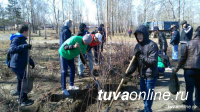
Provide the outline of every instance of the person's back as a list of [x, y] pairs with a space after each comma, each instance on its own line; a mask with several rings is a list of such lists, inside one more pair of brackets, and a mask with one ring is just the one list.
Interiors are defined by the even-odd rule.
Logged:
[[165, 53], [167, 51], [167, 47], [168, 47], [166, 38], [165, 37], [164, 33], [160, 32], [159, 33], [159, 41], [160, 49], [162, 49]]
[[186, 47], [183, 53], [184, 56], [182, 57], [187, 60], [186, 61], [186, 62], [184, 66], [185, 69], [200, 69], [200, 54], [199, 56], [200, 52], [200, 34], [196, 34], [193, 39], [186, 44]]
[[81, 23], [79, 27], [79, 31], [77, 35], [78, 36], [84, 36], [86, 32], [85, 33], [86, 27], [87, 26], [83, 23]]
[[60, 46], [69, 38], [71, 37], [71, 33], [70, 29], [71, 25], [71, 21], [69, 20], [70, 21], [65, 21], [64, 25], [61, 29], [61, 31], [59, 37], [59, 42]]
[[[200, 93], [200, 83], [199, 85], [200, 79], [200, 25], [195, 32], [195, 36], [194, 37], [191, 41], [187, 42], [186, 46], [185, 46], [182, 54], [178, 64], [174, 69], [174, 72], [173, 70], [172, 74], [176, 74], [178, 72], [182, 65], [184, 66], [184, 75], [186, 87], [186, 91], [188, 92], [188, 98], [186, 100], [186, 111], [188, 112], [192, 112], [193, 106], [194, 105], [193, 100], [193, 93], [195, 88], [195, 105], [199, 107], [199, 105], [200, 97], [199, 99]], [[188, 108], [189, 107], [191, 108]]]

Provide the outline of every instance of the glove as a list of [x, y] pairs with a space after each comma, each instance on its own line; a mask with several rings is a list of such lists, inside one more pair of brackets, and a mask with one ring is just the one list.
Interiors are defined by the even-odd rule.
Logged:
[[135, 56], [138, 57], [140, 57], [138, 56], [142, 53], [141, 52], [139, 49], [135, 49]]
[[35, 64], [31, 64], [33, 70], [35, 68]]
[[32, 47], [32, 45], [28, 44], [27, 45], [28, 49], [31, 49]]

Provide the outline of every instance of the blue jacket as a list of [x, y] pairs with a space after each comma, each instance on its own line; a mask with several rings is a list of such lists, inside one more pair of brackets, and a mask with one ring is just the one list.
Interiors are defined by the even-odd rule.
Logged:
[[69, 38], [71, 37], [71, 32], [69, 28], [70, 27], [70, 23], [68, 20], [67, 26], [63, 26], [61, 29], [60, 35], [59, 36], [59, 40], [60, 46]]
[[[15, 33], [17, 34], [12, 34], [10, 37], [11, 42], [10, 47], [8, 51], [8, 52], [10, 55], [11, 56], [10, 65], [11, 68], [24, 69], [25, 69], [27, 65], [28, 49], [28, 45], [26, 41], [28, 39], [19, 33]], [[29, 63], [30, 65], [34, 65], [34, 63], [32, 59], [30, 57]]]
[[89, 34], [91, 33], [87, 30], [83, 31], [86, 33], [84, 34]]
[[180, 35], [178, 30], [177, 32], [177, 28], [172, 35], [171, 39], [170, 44], [174, 45], [178, 45], [180, 41]]

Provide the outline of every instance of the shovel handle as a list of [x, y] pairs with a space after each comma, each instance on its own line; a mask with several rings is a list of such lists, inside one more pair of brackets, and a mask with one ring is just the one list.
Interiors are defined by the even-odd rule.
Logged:
[[[82, 55], [84, 62], [85, 60], [86, 66], [88, 66], [87, 61], [86, 63], [85, 57], [84, 57], [82, 52], [79, 46], [78, 48], [80, 52], [81, 57]], [[101, 88], [100, 83], [99, 85], [98, 81], [92, 73], [92, 72], [91, 73], [96, 84]], [[88, 67], [90, 71], [91, 71], [90, 69], [90, 67]]]
[[132, 58], [132, 59], [125, 73], [127, 74], [135, 58], [135, 54]]
[[[123, 83], [124, 79], [123, 77], [115, 93], [118, 94], [118, 92], [120, 89]], [[127, 74], [135, 58], [135, 56], [133, 56], [131, 61], [126, 71]], [[114, 100], [114, 99], [113, 97], [108, 108], [106, 111], [107, 112], [109, 112], [110, 109]]]

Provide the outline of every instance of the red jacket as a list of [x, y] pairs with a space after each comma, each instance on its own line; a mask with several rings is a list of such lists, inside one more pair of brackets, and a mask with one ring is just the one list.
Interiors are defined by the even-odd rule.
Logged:
[[92, 42], [88, 45], [91, 47], [92, 47], [96, 46], [100, 44], [100, 42], [95, 42], [94, 39], [95, 34], [91, 34], [92, 38]]

